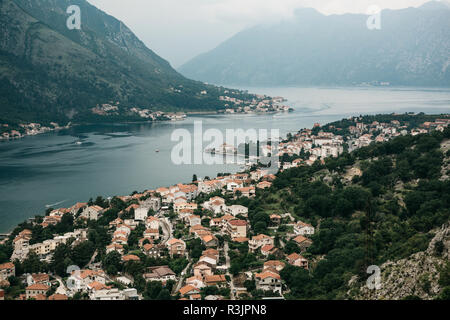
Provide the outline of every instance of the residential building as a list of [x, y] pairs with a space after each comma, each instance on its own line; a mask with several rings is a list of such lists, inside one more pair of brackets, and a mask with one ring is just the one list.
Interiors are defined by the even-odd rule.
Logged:
[[138, 261], [140, 261], [140, 258], [138, 256], [131, 254], [128, 255], [124, 256], [123, 255], [122, 260], [123, 262]]
[[186, 243], [182, 240], [176, 239], [172, 239], [167, 242], [167, 246], [169, 251], [170, 256], [172, 257], [175, 255], [180, 255], [180, 256], [185, 254], [186, 247]]
[[219, 197], [213, 197], [208, 201], [204, 202], [203, 207], [206, 209], [211, 211], [216, 214], [222, 213], [225, 207], [226, 207], [224, 199]]
[[200, 293], [200, 290], [197, 288], [191, 285], [187, 285], [183, 287], [179, 290], [179, 292], [181, 295], [182, 296], [186, 296], [195, 295]]
[[301, 221], [298, 221], [294, 227], [294, 232], [296, 235], [300, 235], [304, 236], [306, 235], [310, 235], [314, 234], [314, 230], [315, 230], [313, 226], [309, 224], [305, 223]]
[[272, 185], [272, 183], [267, 181], [263, 181], [257, 184], [257, 186], [258, 189], [266, 189], [271, 187]]
[[93, 205], [86, 208], [84, 210], [81, 214], [81, 217], [83, 217], [90, 220], [98, 220], [99, 216], [104, 212], [104, 209], [97, 205]]
[[261, 253], [265, 256], [269, 256], [271, 254], [275, 254], [278, 250], [274, 245], [268, 244], [261, 247]]
[[246, 187], [238, 188], [234, 189], [234, 193], [239, 192], [240, 192], [241, 195], [245, 197], [250, 197], [254, 195], [255, 195], [255, 187], [251, 186], [250, 187]]
[[263, 266], [263, 270], [265, 270], [269, 268], [274, 269], [278, 272], [279, 272], [285, 267], [285, 263], [281, 261], [277, 260], [268, 260], [270, 261], [266, 261]]
[[213, 273], [213, 268], [204, 261], [200, 262], [197, 262], [194, 266], [193, 268], [194, 276], [200, 277], [203, 279], [205, 276], [214, 274]]
[[308, 269], [308, 260], [306, 259], [302, 256], [296, 253], [292, 253], [292, 254], [287, 256], [288, 263], [295, 266], [305, 268], [303, 269]]
[[248, 215], [248, 208], [244, 206], [240, 205], [232, 205], [230, 206], [225, 206], [225, 213], [229, 214], [234, 216], [241, 215], [245, 217]]
[[205, 284], [202, 277], [198, 276], [193, 276], [191, 277], [186, 279], [186, 285], [191, 285], [196, 288], [200, 289], [206, 286], [205, 285]]
[[235, 238], [245, 238], [247, 235], [247, 222], [244, 220], [233, 219], [235, 220], [229, 220], [227, 223], [227, 233], [232, 239]]
[[146, 229], [143, 235], [145, 239], [158, 240], [160, 238], [159, 229]]
[[251, 252], [255, 252], [260, 248], [266, 245], [272, 245], [273, 247], [274, 241], [273, 237], [268, 236], [264, 234], [260, 234], [256, 236], [253, 236], [251, 240], [249, 242], [249, 249]]
[[147, 229], [159, 229], [159, 220], [158, 218], [153, 216], [149, 216], [145, 221], [145, 224]]
[[183, 202], [179, 203], [175, 203], [174, 206], [174, 210], [176, 213], [180, 213], [181, 210], [185, 209], [196, 210], [198, 207], [197, 203], [194, 203]]
[[176, 280], [176, 274], [167, 266], [155, 266], [157, 267], [152, 267], [148, 268], [149, 272], [144, 274], [144, 279], [147, 281], [158, 281], [165, 282], [169, 280]]
[[34, 298], [38, 295], [43, 295], [45, 296], [47, 292], [50, 288], [50, 286], [43, 284], [33, 284], [33, 285], [26, 287], [26, 299], [30, 299]]
[[281, 296], [282, 292], [282, 286], [281, 279], [280, 275], [274, 272], [265, 270], [261, 273], [257, 274], [255, 274], [256, 284], [256, 288], [260, 290], [278, 292]]
[[159, 258], [161, 255], [161, 251], [163, 247], [163, 245], [157, 245], [149, 243], [144, 245], [143, 248], [145, 254], [153, 258]]
[[307, 249], [310, 245], [311, 247], [312, 241], [310, 239], [303, 237], [305, 236], [300, 235], [296, 237], [292, 240], [303, 250]]
[[0, 281], [3, 281], [8, 279], [9, 277], [14, 276], [15, 276], [15, 266], [12, 262], [8, 262], [6, 263], [0, 264]]
[[214, 235], [210, 234], [207, 234], [200, 237], [202, 242], [207, 248], [214, 247], [218, 245], [218, 240]]
[[116, 288], [103, 288], [101, 289], [92, 291], [92, 293], [88, 297], [92, 300], [113, 301], [121, 300], [125, 300], [125, 296], [123, 292]]
[[227, 281], [226, 280], [225, 275], [209, 275], [204, 277], [204, 282], [206, 286], [216, 286], [221, 287], [225, 285], [226, 285]]
[[280, 215], [275, 214], [271, 214], [273, 215], [270, 215], [270, 220], [272, 225], [275, 226], [279, 226], [281, 223], [281, 219], [282, 219]]
[[187, 220], [190, 226], [192, 227], [197, 225], [201, 225], [201, 220], [200, 216], [195, 215], [191, 215], [187, 217]]
[[144, 221], [147, 219], [148, 213], [148, 212], [150, 208], [145, 206], [146, 207], [142, 206], [135, 209], [134, 214], [134, 219], [137, 221]]

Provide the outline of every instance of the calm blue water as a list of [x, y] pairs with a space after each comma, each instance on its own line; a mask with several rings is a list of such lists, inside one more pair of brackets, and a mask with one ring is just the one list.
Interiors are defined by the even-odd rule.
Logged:
[[[199, 177], [214, 176], [219, 172], [230, 172], [239, 170], [238, 165], [174, 165], [171, 160], [172, 149], [178, 142], [171, 141], [171, 134], [176, 129], [184, 128], [193, 133], [194, 121], [203, 121], [203, 129], [216, 128], [222, 131], [229, 129], [279, 129], [281, 133], [295, 132], [301, 128], [310, 127], [316, 122], [325, 123], [337, 120], [352, 115], [411, 111], [431, 113], [450, 113], [450, 89], [388, 89], [366, 88], [246, 88], [253, 92], [286, 97], [295, 109], [295, 113], [257, 116], [253, 115], [204, 116], [191, 117], [182, 122], [168, 122], [152, 124], [128, 124], [81, 126], [68, 130], [25, 138], [20, 140], [0, 143], [0, 232], [8, 232], [17, 224], [32, 216], [44, 213], [47, 204], [56, 207], [68, 207], [79, 201], [86, 201], [99, 195], [105, 196], [124, 195], [137, 191], [171, 185], [180, 182], [190, 182], [194, 173]], [[193, 141], [198, 145], [201, 141]], [[83, 144], [76, 144], [77, 140]]]

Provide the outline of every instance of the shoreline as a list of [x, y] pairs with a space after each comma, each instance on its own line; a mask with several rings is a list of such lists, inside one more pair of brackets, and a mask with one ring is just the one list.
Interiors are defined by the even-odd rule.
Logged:
[[259, 112], [239, 113], [223, 113], [215, 111], [209, 112], [191, 112], [185, 113], [187, 118], [181, 119], [153, 120], [126, 121], [112, 122], [92, 122], [72, 123], [64, 127], [61, 127], [49, 129], [42, 132], [32, 133], [25, 133], [20, 136], [8, 137], [4, 137], [0, 136], [0, 143], [5, 142], [11, 142], [17, 140], [23, 139], [29, 137], [41, 135], [48, 133], [53, 133], [58, 131], [67, 130], [79, 126], [102, 125], [109, 125], [132, 124], [149, 124], [154, 123], [177, 122], [181, 122], [186, 120], [189, 116], [216, 115], [220, 116], [247, 115], [263, 115], [283, 113], [288, 113], [288, 111]]
[[[11, 228], [3, 230], [0, 230], [0, 233], [7, 234], [11, 232], [16, 228], [18, 224], [14, 224]], [[244, 169], [243, 170], [241, 165], [233, 170], [230, 170], [229, 173], [236, 174], [234, 173], [242, 172]], [[443, 114], [432, 114], [434, 115], [429, 114], [429, 116], [440, 116]], [[36, 215], [31, 215], [31, 216], [25, 219], [24, 221], [34, 217]], [[397, 116], [396, 115], [396, 114], [386, 114], [387, 115]], [[131, 188], [128, 193], [129, 193], [135, 190], [130, 190], [134, 188]], [[79, 124], [73, 124], [72, 126], [81, 125]], [[322, 126], [327, 126], [329, 123], [327, 123]], [[228, 154], [221, 154], [225, 156]], [[99, 194], [101, 194], [101, 192], [96, 192]], [[241, 157], [244, 157], [244, 155], [241, 155]], [[156, 189], [159, 186], [155, 186]], [[124, 193], [127, 194], [126, 190]], [[401, 114], [397, 114], [398, 115], [403, 115]], [[329, 122], [332, 123], [335, 121], [331, 121], [333, 122]], [[82, 201], [83, 199], [79, 200]], [[35, 212], [38, 211], [37, 209]], [[180, 183], [179, 180], [178, 183]]]

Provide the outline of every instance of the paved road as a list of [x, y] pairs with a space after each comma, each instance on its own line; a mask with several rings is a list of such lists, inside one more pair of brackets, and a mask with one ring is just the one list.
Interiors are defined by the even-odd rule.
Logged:
[[55, 279], [58, 281], [59, 285], [59, 286], [54, 293], [59, 294], [67, 295], [67, 289], [61, 277], [54, 275]]
[[226, 260], [227, 272], [227, 273], [225, 274], [229, 276], [231, 280], [230, 287], [230, 296], [231, 300], [235, 300], [235, 296], [234, 291], [235, 289], [233, 279], [233, 275], [229, 272], [231, 264], [230, 262], [230, 258], [228, 254], [229, 248], [229, 246], [228, 242], [225, 242], [224, 245], [224, 251]]
[[161, 243], [164, 244], [168, 241], [173, 238], [172, 231], [172, 226], [170, 222], [167, 218], [164, 217], [160, 218], [161, 226], [164, 235]]
[[87, 263], [87, 267], [91, 267], [91, 266], [95, 260], [96, 257], [98, 253], [98, 251], [96, 250], [90, 260], [88, 264]]
[[[187, 272], [192, 263], [190, 260], [188, 264], [185, 268], [181, 273], [176, 287], [174, 293], [176, 293], [180, 290], [183, 283], [184, 276]], [[186, 252], [186, 256], [189, 260], [189, 258]]]

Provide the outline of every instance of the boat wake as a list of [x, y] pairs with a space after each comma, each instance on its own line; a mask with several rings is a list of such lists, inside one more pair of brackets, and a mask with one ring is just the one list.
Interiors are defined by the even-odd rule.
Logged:
[[67, 201], [68, 200], [64, 200], [53, 204], [49, 204], [45, 205], [46, 208], [50, 208], [56, 206], [57, 206]]

